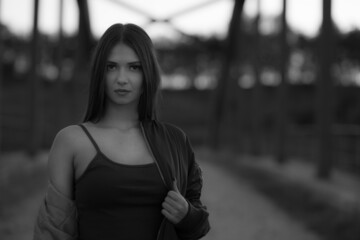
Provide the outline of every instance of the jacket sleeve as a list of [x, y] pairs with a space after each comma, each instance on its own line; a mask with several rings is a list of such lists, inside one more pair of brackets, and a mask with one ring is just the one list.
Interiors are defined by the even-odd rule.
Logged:
[[50, 183], [45, 197], [40, 207], [38, 215], [35, 223], [34, 234], [33, 240], [77, 240], [77, 212], [75, 204], [73, 201], [67, 198], [55, 189]]
[[175, 226], [179, 235], [181, 239], [190, 240], [199, 239], [204, 236], [209, 232], [210, 228], [209, 219], [208, 221], [209, 214], [206, 207], [202, 204], [201, 200], [200, 200], [203, 182], [202, 176], [202, 172], [200, 167], [195, 160], [194, 153], [187, 138], [186, 140], [186, 144], [189, 162], [188, 179], [187, 184], [187, 188], [185, 197], [189, 204], [189, 209], [187, 215]]

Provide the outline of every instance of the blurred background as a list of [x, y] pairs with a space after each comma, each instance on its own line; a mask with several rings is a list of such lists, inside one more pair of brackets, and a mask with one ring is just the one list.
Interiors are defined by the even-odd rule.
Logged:
[[[294, 173], [283, 167], [301, 163], [312, 172], [307, 178], [317, 181], [333, 183], [337, 173], [351, 180], [351, 189], [345, 194], [358, 209], [360, 193], [357, 189], [360, 173], [360, 19], [360, 0], [184, 0], [180, 1], [148, 0], [0, 0], [0, 175], [0, 191], [0, 214], [6, 215], [3, 210], [15, 200], [27, 198], [24, 189], [35, 189], [45, 181], [46, 173], [36, 174], [44, 166], [36, 159], [44, 159], [56, 133], [65, 126], [81, 122], [86, 106], [90, 59], [94, 46], [101, 35], [112, 23], [135, 23], [144, 28], [153, 40], [163, 73], [162, 84], [161, 119], [178, 125], [187, 133], [200, 156], [206, 156], [214, 160], [210, 163], [218, 167], [227, 166], [233, 169], [235, 160], [225, 160], [229, 154], [250, 163], [240, 168], [247, 173], [237, 172], [233, 175], [244, 175], [256, 189], [257, 184], [248, 179], [262, 179], [266, 174], [245, 174], [253, 171], [255, 161], [257, 171], [270, 171], [268, 165], [258, 166], [260, 159], [268, 159], [275, 164], [272, 173], [280, 169], [285, 175]], [[340, 215], [346, 220], [333, 223], [343, 227], [335, 239], [360, 239], [360, 233], [350, 226], [360, 223], [358, 212], [351, 208], [351, 217]], [[330, 239], [330, 232], [312, 227]], [[25, 184], [27, 177], [34, 181]], [[344, 231], [351, 237], [345, 238]]]

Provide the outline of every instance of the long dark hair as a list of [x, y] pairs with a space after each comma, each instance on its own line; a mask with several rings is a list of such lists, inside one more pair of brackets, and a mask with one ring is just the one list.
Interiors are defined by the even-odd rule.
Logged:
[[134, 24], [114, 24], [107, 29], [100, 39], [96, 47], [93, 57], [91, 72], [89, 96], [87, 109], [85, 114], [84, 121], [98, 122], [104, 115], [106, 110], [106, 102], [105, 83], [104, 79], [105, 75], [107, 57], [115, 45], [119, 43], [123, 43], [133, 49], [140, 59], [144, 78], [143, 83], [143, 92], [140, 98], [138, 108], [139, 120], [152, 120], [157, 118], [156, 113], [156, 105], [160, 81], [160, 70], [151, 39], [143, 29]]

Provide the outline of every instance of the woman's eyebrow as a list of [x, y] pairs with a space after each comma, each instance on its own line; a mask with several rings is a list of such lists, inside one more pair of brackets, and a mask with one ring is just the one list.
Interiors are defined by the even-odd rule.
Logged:
[[133, 65], [136, 64], [134, 65], [141, 64], [141, 62], [139, 61], [135, 61], [133, 62], [128, 62], [129, 65]]
[[[130, 61], [132, 62], [128, 62], [125, 64], [132, 65], [141, 65], [141, 62], [139, 61]], [[110, 60], [107, 60], [106, 63], [109, 64], [118, 64], [118, 62]]]

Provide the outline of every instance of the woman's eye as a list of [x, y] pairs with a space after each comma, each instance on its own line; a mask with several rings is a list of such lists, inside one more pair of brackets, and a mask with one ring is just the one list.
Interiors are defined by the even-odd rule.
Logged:
[[140, 71], [141, 69], [141, 65], [131, 65], [130, 67], [129, 65], [129, 69], [133, 71]]
[[116, 70], [116, 65], [114, 64], [107, 64], [106, 69], [107, 71], [111, 71]]

